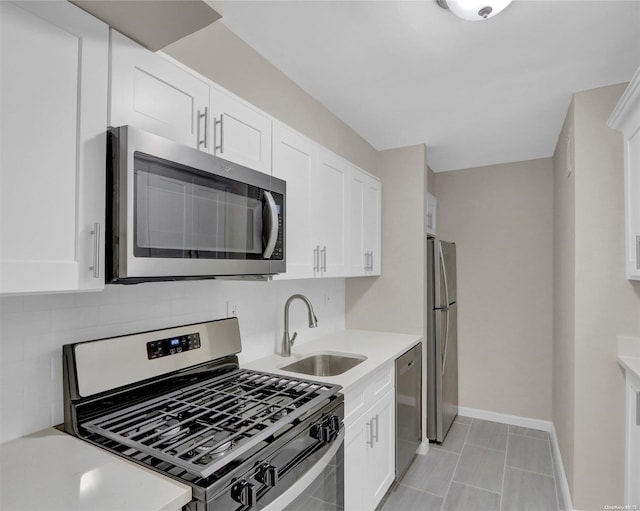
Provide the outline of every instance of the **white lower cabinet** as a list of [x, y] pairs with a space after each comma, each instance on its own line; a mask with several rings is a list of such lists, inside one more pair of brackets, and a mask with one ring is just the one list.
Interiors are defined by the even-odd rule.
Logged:
[[640, 505], [640, 378], [634, 378], [627, 370], [626, 395], [627, 409], [626, 428], [626, 454], [625, 487], [625, 504], [631, 507]]
[[368, 378], [354, 389], [345, 393], [345, 423], [346, 427], [344, 456], [345, 460], [345, 509], [351, 511], [371, 511], [376, 508], [395, 479], [395, 403], [393, 366], [390, 366]]
[[0, 82], [0, 228], [0, 293], [39, 293], [103, 289], [104, 283], [105, 170], [108, 66], [108, 26], [84, 11], [67, 2], [0, 2], [0, 59], [2, 63]]

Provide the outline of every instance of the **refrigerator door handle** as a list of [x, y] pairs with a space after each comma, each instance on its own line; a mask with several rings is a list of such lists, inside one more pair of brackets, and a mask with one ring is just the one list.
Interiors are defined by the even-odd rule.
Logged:
[[446, 368], [446, 359], [447, 351], [449, 336], [449, 307], [444, 311], [446, 315], [444, 320], [446, 325], [445, 331], [445, 335], [443, 344], [442, 349], [442, 375], [444, 375]]
[[441, 244], [438, 244], [438, 248], [440, 263], [440, 267], [444, 278], [445, 300], [444, 302], [445, 306], [449, 306], [449, 296], [448, 283], [447, 274], [444, 257]]

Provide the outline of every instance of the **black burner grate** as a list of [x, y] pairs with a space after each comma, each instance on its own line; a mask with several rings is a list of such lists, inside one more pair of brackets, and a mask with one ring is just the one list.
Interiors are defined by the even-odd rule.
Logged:
[[83, 428], [180, 467], [198, 476], [207, 477], [232, 460], [277, 431], [283, 425], [293, 421], [339, 390], [337, 386], [254, 371], [240, 369], [229, 373], [164, 395], [156, 398], [83, 423]]

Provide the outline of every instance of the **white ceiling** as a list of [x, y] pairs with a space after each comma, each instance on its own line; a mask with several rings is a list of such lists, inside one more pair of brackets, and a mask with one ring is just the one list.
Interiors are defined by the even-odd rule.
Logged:
[[573, 92], [629, 81], [640, 62], [640, 0], [613, 1], [557, 0], [517, 0], [496, 17], [480, 22], [463, 21], [436, 5], [435, 1], [225, 1], [222, 22], [379, 150], [424, 143], [428, 146], [428, 163], [435, 172], [551, 156]]

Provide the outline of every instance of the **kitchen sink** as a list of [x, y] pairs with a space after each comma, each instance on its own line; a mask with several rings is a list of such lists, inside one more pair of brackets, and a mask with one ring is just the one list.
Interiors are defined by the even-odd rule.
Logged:
[[334, 376], [339, 375], [365, 361], [367, 357], [360, 355], [345, 355], [333, 353], [318, 353], [306, 357], [280, 368], [281, 370], [316, 376]]

